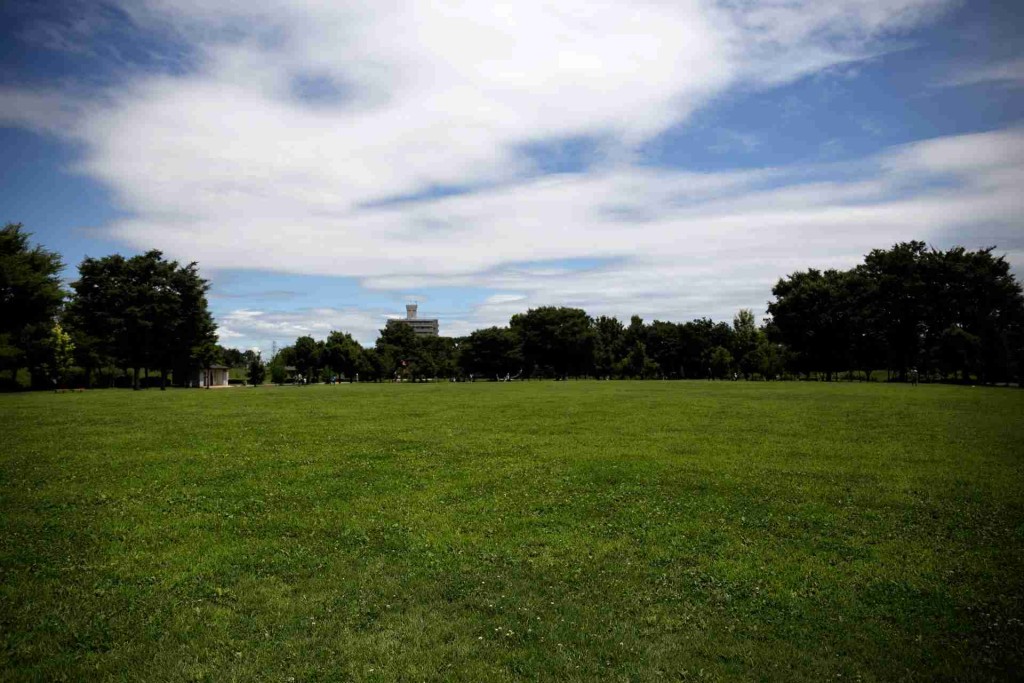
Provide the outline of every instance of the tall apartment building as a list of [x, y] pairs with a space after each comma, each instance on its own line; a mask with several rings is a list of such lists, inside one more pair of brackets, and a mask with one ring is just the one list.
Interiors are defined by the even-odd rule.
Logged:
[[417, 304], [406, 304], [406, 318], [402, 319], [390, 319], [385, 323], [389, 327], [396, 324], [402, 324], [409, 325], [417, 336], [439, 336], [439, 324], [437, 319], [417, 318]]

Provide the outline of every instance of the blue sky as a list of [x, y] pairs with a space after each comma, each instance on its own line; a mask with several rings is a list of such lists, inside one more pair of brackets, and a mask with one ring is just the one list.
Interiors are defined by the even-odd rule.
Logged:
[[230, 4], [182, 0], [14, 2], [0, 5], [0, 144], [8, 161], [0, 172], [0, 219], [23, 223], [40, 243], [65, 255], [69, 281], [82, 257], [160, 249], [175, 259], [198, 262], [212, 285], [210, 300], [224, 345], [264, 348], [343, 328], [367, 344], [407, 300], [419, 300], [421, 315], [441, 318], [442, 334], [464, 334], [538, 305], [575, 305], [593, 313], [678, 321], [706, 315], [726, 321], [742, 306], [762, 314], [774, 280], [799, 268], [851, 266], [872, 248], [918, 238], [941, 248], [998, 246], [1020, 274], [1024, 265], [1024, 48], [1024, 12], [1019, 3], [888, 0], [677, 2], [327, 3], [262, 0]]

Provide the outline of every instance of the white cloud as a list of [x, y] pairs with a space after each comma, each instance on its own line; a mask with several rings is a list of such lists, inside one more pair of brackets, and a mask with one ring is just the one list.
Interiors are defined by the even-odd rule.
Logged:
[[218, 333], [221, 343], [230, 346], [244, 346], [261, 350], [265, 356], [269, 356], [273, 341], [280, 347], [293, 343], [299, 336], [311, 336], [319, 341], [325, 339], [330, 332], [336, 330], [350, 333], [364, 344], [371, 343], [385, 323], [385, 312], [353, 308], [309, 308], [289, 311], [264, 311], [248, 309], [238, 309], [217, 317]]
[[[140, 75], [102, 106], [90, 107], [68, 133], [85, 141], [89, 153], [81, 169], [112, 187], [124, 208], [139, 219], [119, 226], [117, 236], [147, 245], [162, 232], [216, 231], [233, 243], [242, 232], [253, 242], [273, 242], [275, 235], [252, 229], [252, 217], [262, 217], [284, 229], [320, 217], [325, 238], [342, 243], [358, 230], [351, 210], [371, 200], [446, 184], [476, 184], [515, 177], [530, 169], [515, 149], [527, 142], [591, 135], [623, 150], [684, 119], [697, 107], [736, 83], [776, 83], [869, 53], [878, 37], [942, 10], [941, 0], [845, 0], [834, 2], [706, 3], [697, 1], [456, 3], [330, 3], [257, 0], [243, 4], [153, 0], [125, 6], [140, 24], [174, 34], [195, 48], [197, 69], [184, 76]], [[312, 76], [338, 88], [340, 101], [307, 103], [294, 95], [295, 82]], [[301, 247], [280, 261], [287, 268], [301, 256]]]
[[[612, 259], [609, 263], [584, 269], [511, 266], [495, 263], [487, 270], [366, 276], [366, 285], [387, 290], [413, 286], [485, 287], [503, 292], [484, 301], [474, 312], [474, 324], [503, 324], [511, 313], [546, 304], [578, 305], [595, 314], [638, 315], [679, 320], [705, 315], [727, 320], [740, 306], [762, 311], [773, 283], [784, 274], [809, 267], [849, 267], [871, 249], [910, 239], [932, 239], [939, 248], [972, 243], [971, 227], [984, 224], [1006, 247], [1019, 242], [1019, 217], [1024, 211], [1024, 200], [1018, 189], [1024, 181], [1024, 131], [1011, 130], [924, 141], [854, 164], [748, 173], [699, 175], [627, 169], [603, 175], [582, 175], [540, 180], [467, 197], [451, 197], [420, 205], [416, 211], [460, 216], [481, 241], [497, 244], [506, 235], [512, 237], [497, 250], [517, 262], [526, 254], [553, 259], [580, 257]], [[516, 206], [530, 206], [550, 221], [517, 231]], [[436, 255], [429, 241], [420, 241], [427, 259]], [[847, 177], [844, 181], [812, 180], [832, 176]], [[1022, 265], [1011, 251], [1011, 264]]]
[[[803, 168], [703, 174], [636, 167], [631, 150], [733, 87], [768, 87], [884, 51], [885, 40], [939, 15], [951, 4], [943, 0], [793, 0], [710, 2], [693, 0], [431, 3], [148, 0], [123, 7], [142, 26], [171, 33], [192, 47], [194, 67], [183, 75], [140, 74], [94, 101], [67, 97], [55, 108], [52, 93], [7, 92], [0, 120], [58, 131], [84, 144], [80, 170], [108, 185], [127, 218], [107, 226], [107, 234], [137, 248], [159, 247], [175, 258], [200, 261], [206, 273], [231, 267], [359, 277], [366, 287], [408, 292], [441, 285], [488, 288], [478, 308], [441, 323], [448, 334], [507, 321], [508, 315], [542, 303], [582, 305], [592, 312], [680, 319], [706, 314], [727, 319], [740, 306], [761, 308], [777, 276], [812, 265], [849, 265], [870, 249], [904, 239], [953, 234], [978, 221], [1006, 231], [1020, 213], [1021, 131], [1007, 131], [910, 145], [832, 177], [832, 168]], [[240, 310], [218, 318], [224, 339], [257, 343], [344, 328], [368, 342], [390, 312], [328, 309], [292, 312]], [[521, 146], [570, 139], [590, 139], [601, 148], [600, 163], [585, 173], [540, 176]], [[467, 194], [391, 204], [379, 201], [440, 186], [468, 187]], [[598, 258], [598, 268], [523, 263]], [[62, 107], [74, 117], [51, 118]]]
[[[442, 333], [460, 336], [480, 327], [507, 324], [510, 315], [541, 305], [582, 306], [592, 314], [683, 320], [704, 316], [727, 320], [742, 306], [761, 314], [778, 277], [808, 267], [851, 267], [871, 249], [910, 239], [928, 239], [941, 248], [963, 243], [974, 248], [971, 227], [990, 226], [984, 237], [1010, 247], [1009, 262], [1020, 268], [1019, 216], [1024, 214], [1024, 130], [1010, 130], [915, 142], [858, 163], [734, 173], [700, 174], [623, 167], [599, 173], [540, 178], [473, 193], [364, 212], [368, 225], [382, 226], [374, 241], [379, 257], [369, 250], [363, 262], [350, 265], [368, 288], [397, 292], [436, 287], [478, 288], [491, 292], [465, 315], [441, 318]], [[256, 313], [242, 310], [221, 319], [227, 330], [246, 330], [245, 339], [293, 339], [303, 333], [324, 337], [330, 329], [345, 329], [368, 344], [391, 310], [368, 315], [330, 311]], [[460, 237], [458, 249], [443, 230], [417, 236], [411, 248], [400, 236], [404, 225], [455, 220]], [[308, 264], [317, 264], [319, 256], [311, 253]], [[525, 219], [518, 207], [532, 207]]]
[[1024, 157], [1024, 128], [998, 133], [981, 133], [935, 139], [904, 146], [890, 153], [886, 164], [890, 169], [906, 173], [943, 174], [952, 174], [969, 181], [977, 179], [976, 173], [989, 174], [999, 170], [1019, 171]]
[[1024, 87], [1024, 58], [1019, 59], [1011, 59], [957, 70], [943, 81], [942, 85], [951, 86], [964, 86], [991, 83], [1012, 87]]
[[0, 88], [0, 125], [24, 127], [35, 131], [57, 135], [67, 134], [81, 118], [83, 103], [60, 90], [53, 89], [27, 88], [6, 86]]

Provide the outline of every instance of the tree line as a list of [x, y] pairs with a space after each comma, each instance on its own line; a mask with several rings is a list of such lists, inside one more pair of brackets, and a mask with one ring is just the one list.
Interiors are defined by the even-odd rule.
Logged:
[[384, 380], [577, 378], [690, 379], [817, 377], [830, 380], [842, 373], [869, 380], [877, 370], [898, 381], [917, 376], [985, 382], [1019, 381], [1024, 362], [1024, 296], [1005, 259], [991, 249], [939, 251], [915, 241], [875, 250], [852, 270], [801, 270], [780, 279], [773, 288], [768, 317], [759, 324], [750, 310], [740, 310], [730, 324], [702, 318], [680, 323], [631, 317], [627, 323], [611, 316], [592, 317], [580, 308], [544, 306], [513, 315], [507, 325], [477, 330], [464, 337], [419, 337], [407, 325], [386, 325], [373, 346], [365, 347], [344, 331], [333, 331], [322, 341], [303, 335], [265, 362], [257, 352], [219, 347], [205, 295], [210, 285], [198, 275], [197, 265], [167, 261], [158, 250], [128, 258], [118, 255], [82, 260], [78, 279], [66, 290], [60, 282], [61, 256], [30, 244], [20, 225], [10, 223], [0, 231], [0, 371], [9, 371], [12, 385], [17, 368], [28, 368], [37, 387], [63, 382], [74, 367], [77, 383], [87, 386], [110, 384], [117, 368], [137, 388], [153, 370], [162, 388], [171, 377], [179, 384], [188, 383], [196, 371], [215, 362], [246, 368], [250, 383], [285, 382], [297, 375], [313, 380]]
[[971, 251], [959, 247], [944, 251], [930, 249], [922, 242], [908, 242], [870, 252], [863, 263], [850, 270], [800, 271], [780, 279], [773, 288], [768, 317], [759, 325], [750, 309], [740, 310], [730, 324], [702, 318], [682, 323], [656, 320], [646, 323], [636, 315], [627, 324], [612, 316], [592, 317], [579, 308], [543, 307], [514, 315], [507, 326], [477, 330], [464, 338], [416, 337], [407, 326], [396, 325], [383, 329], [375, 345], [364, 349], [348, 334], [333, 332], [322, 343], [305, 336], [281, 351], [271, 364], [273, 378], [285, 378], [284, 367], [293, 366], [306, 378], [355, 377], [371, 380], [445, 378], [573, 378], [693, 379], [815, 377], [830, 380], [839, 374], [869, 380], [878, 370], [891, 379], [906, 380], [909, 376], [984, 382], [1018, 381], [1024, 364], [1024, 296], [1005, 259], [994, 255], [994, 248]]
[[731, 325], [704, 319], [682, 324], [655, 321], [648, 325], [635, 315], [627, 326], [612, 316], [591, 317], [580, 308], [541, 307], [513, 316], [508, 327], [489, 327], [460, 338], [416, 336], [410, 327], [401, 324], [384, 327], [374, 346], [364, 348], [347, 333], [333, 332], [322, 342], [305, 335], [283, 349], [269, 362], [271, 381], [285, 381], [289, 367], [305, 378], [321, 379], [338, 378], [368, 380], [482, 379], [579, 378], [724, 378], [740, 367], [765, 376], [776, 376], [784, 370], [778, 346], [767, 338], [749, 310], [740, 311]]

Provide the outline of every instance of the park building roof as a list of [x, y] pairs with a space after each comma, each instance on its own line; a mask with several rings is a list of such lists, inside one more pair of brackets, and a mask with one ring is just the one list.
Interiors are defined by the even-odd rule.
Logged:
[[417, 315], [418, 304], [406, 304], [406, 311], [407, 313], [405, 318], [389, 319], [386, 324], [389, 327], [398, 324], [409, 325], [417, 336], [439, 336], [439, 326], [438, 319], [420, 318]]

